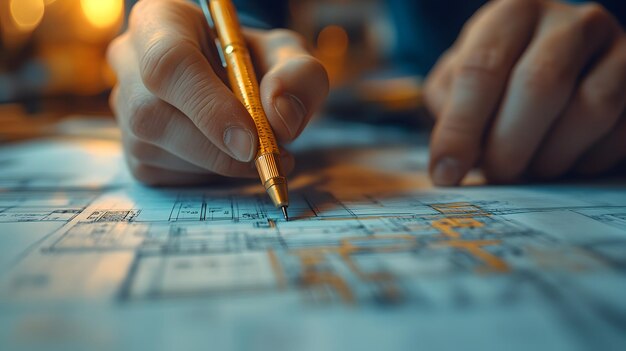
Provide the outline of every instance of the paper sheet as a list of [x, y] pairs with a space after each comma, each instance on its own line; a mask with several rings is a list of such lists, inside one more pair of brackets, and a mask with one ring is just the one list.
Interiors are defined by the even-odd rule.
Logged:
[[[302, 166], [290, 179], [292, 221], [286, 223], [255, 182], [201, 189], [149, 189], [133, 182], [125, 169], [115, 141], [42, 142], [1, 151], [0, 160], [5, 166], [0, 195], [0, 311], [0, 338], [11, 350], [44, 347], [48, 349], [168, 349], [211, 345], [217, 349], [416, 349], [500, 348], [513, 349], [618, 349], [626, 340], [626, 189], [623, 184], [550, 185], [432, 189], [425, 174], [426, 150], [410, 136], [379, 133], [370, 146], [362, 141], [372, 129], [352, 126], [350, 136], [330, 151], [317, 152], [321, 137], [333, 134], [320, 126], [293, 147]], [[52, 167], [55, 155], [63, 159], [63, 167]]]

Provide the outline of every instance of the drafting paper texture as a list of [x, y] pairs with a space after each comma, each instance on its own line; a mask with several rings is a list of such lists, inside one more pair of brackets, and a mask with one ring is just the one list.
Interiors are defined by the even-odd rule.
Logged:
[[63, 152], [67, 173], [75, 178], [86, 165], [98, 169], [70, 182], [55, 174], [24, 182], [35, 174], [22, 165], [8, 166], [0, 199], [0, 244], [3, 255], [0, 285], [0, 340], [16, 349], [44, 346], [48, 349], [179, 349], [209, 345], [218, 349], [417, 349], [499, 348], [506, 349], [620, 349], [626, 330], [626, 191], [623, 185], [556, 185], [431, 189], [425, 174], [426, 150], [418, 145], [395, 146], [385, 142], [375, 148], [350, 145], [322, 155], [295, 144], [302, 167], [291, 178], [291, 222], [285, 222], [256, 182], [200, 189], [151, 189], [132, 182], [125, 173], [116, 143], [101, 145], [79, 166], [87, 151], [83, 142], [47, 143], [48, 152]]

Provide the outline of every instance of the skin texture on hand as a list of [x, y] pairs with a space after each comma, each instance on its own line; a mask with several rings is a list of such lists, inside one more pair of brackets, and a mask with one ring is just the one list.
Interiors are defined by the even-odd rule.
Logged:
[[[253, 161], [258, 141], [253, 121], [244, 107], [227, 87], [225, 74], [215, 44], [215, 38], [198, 6], [183, 0], [142, 0], [135, 5], [129, 17], [129, 29], [112, 42], [107, 53], [108, 60], [116, 73], [118, 81], [111, 94], [110, 103], [121, 129], [126, 158], [132, 173], [141, 181], [150, 185], [189, 185], [207, 183], [222, 177], [258, 177]], [[328, 76], [322, 65], [308, 53], [302, 39], [293, 32], [285, 30], [262, 31], [246, 30], [245, 34], [260, 82], [261, 100], [268, 119], [279, 141], [290, 142], [298, 136], [328, 94]], [[283, 165], [288, 172], [293, 166], [293, 157], [283, 149]]]
[[527, 178], [554, 179], [569, 173], [599, 174], [607, 171], [626, 159], [626, 35], [613, 16], [598, 4], [573, 5], [547, 0], [493, 0], [478, 11], [466, 25], [453, 47], [443, 55], [427, 79], [425, 90], [427, 106], [437, 119], [431, 139], [431, 153], [430, 172], [436, 185], [458, 185], [471, 167], [480, 166], [489, 181], [497, 183], [515, 182]]

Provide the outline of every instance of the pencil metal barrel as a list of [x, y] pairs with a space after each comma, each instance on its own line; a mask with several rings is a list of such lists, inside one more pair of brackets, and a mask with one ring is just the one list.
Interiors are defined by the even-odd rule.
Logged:
[[245, 107], [253, 119], [258, 135], [259, 143], [255, 163], [260, 179], [273, 203], [277, 208], [281, 208], [286, 219], [288, 218], [286, 210], [289, 204], [286, 178], [283, 174], [279, 149], [275, 136], [263, 109], [260, 97], [259, 87], [248, 49], [240, 29], [240, 25], [236, 13], [236, 9], [229, 0], [208, 0], [208, 4], [203, 0], [203, 8], [209, 20], [211, 20], [218, 37], [226, 65], [230, 85], [232, 90]]

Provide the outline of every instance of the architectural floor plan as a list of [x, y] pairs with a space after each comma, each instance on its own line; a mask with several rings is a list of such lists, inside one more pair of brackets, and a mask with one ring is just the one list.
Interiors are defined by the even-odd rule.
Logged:
[[295, 147], [304, 166], [291, 177], [291, 221], [285, 222], [256, 183], [189, 189], [152, 189], [137, 184], [127, 175], [116, 142], [103, 142], [99, 147], [85, 148], [85, 141], [48, 142], [49, 163], [57, 152], [79, 168], [59, 167], [23, 173], [39, 163], [11, 160], [38, 147], [25, 145], [0, 155], [8, 170], [0, 181], [0, 275], [0, 339], [17, 349], [35, 347], [39, 343], [62, 349], [81, 349], [94, 340], [104, 348], [131, 348], [149, 335], [151, 349], [165, 349], [209, 343], [218, 349], [326, 349], [331, 345], [342, 345], [338, 349], [377, 349], [386, 347], [448, 349], [460, 342], [480, 348], [624, 349], [626, 330], [626, 187], [619, 183], [494, 187], [471, 185], [459, 188], [433, 189], [424, 174], [426, 158], [423, 146], [384, 144], [375, 149], [351, 144], [322, 160], [308, 161], [306, 148]]

